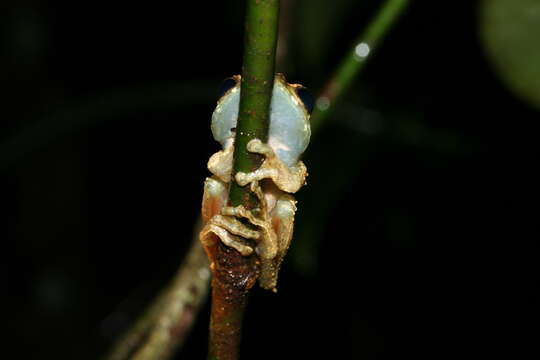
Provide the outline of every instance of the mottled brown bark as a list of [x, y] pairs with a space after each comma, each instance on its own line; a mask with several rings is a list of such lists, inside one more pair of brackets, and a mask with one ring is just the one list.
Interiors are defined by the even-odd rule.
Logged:
[[235, 250], [224, 245], [218, 240], [215, 246], [208, 248], [207, 253], [212, 260], [212, 298], [209, 345], [209, 359], [229, 360], [238, 359], [243, 316], [248, 300], [248, 292], [256, 282], [258, 275], [258, 268], [255, 256], [244, 257]]

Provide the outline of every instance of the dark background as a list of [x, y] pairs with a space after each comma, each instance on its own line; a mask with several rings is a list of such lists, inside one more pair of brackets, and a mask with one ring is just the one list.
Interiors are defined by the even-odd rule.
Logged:
[[[297, 194], [299, 211], [293, 247], [280, 276], [278, 295], [254, 289], [246, 319], [242, 352], [245, 359], [318, 358], [329, 350], [331, 358], [386, 359], [408, 356], [427, 358], [507, 352], [513, 356], [532, 345], [537, 332], [528, 330], [536, 322], [538, 294], [536, 236], [538, 218], [537, 183], [532, 171], [537, 165], [538, 111], [511, 95], [490, 66], [478, 35], [478, 4], [473, 1], [418, 1], [411, 5], [324, 127], [315, 135], [304, 159], [310, 171], [309, 184]], [[2, 293], [2, 354], [21, 359], [93, 359], [99, 357], [176, 270], [188, 245], [199, 210], [207, 158], [219, 148], [210, 135], [209, 122], [221, 80], [241, 70], [244, 1], [186, 2], [36, 1], [3, 1], [0, 17], [0, 77], [4, 91], [0, 117], [0, 237], [3, 246], [0, 276]], [[316, 94], [378, 7], [379, 1], [294, 1], [289, 8], [288, 54], [277, 70], [285, 72], [289, 81], [302, 83]], [[178, 359], [205, 358], [209, 308], [207, 304]]]

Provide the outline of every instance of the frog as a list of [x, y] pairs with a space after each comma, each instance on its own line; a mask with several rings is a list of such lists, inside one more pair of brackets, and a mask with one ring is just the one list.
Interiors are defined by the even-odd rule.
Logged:
[[[233, 162], [235, 131], [239, 108], [241, 81], [241, 75], [236, 75], [226, 80], [222, 94], [212, 115], [211, 128], [214, 139], [221, 144], [222, 149], [212, 155], [208, 161], [207, 166], [212, 175], [205, 179], [202, 204], [203, 227], [199, 236], [204, 249], [208, 249], [220, 240], [227, 247], [233, 248], [243, 256], [257, 255], [260, 271], [258, 282], [261, 288], [276, 291], [278, 274], [282, 263], [292, 241], [297, 202], [293, 195], [306, 183], [307, 167], [299, 158], [308, 146], [311, 134], [309, 118], [313, 105], [313, 101], [305, 87], [299, 84], [288, 84], [283, 74], [276, 74], [271, 99], [268, 138], [267, 143], [256, 137], [247, 143], [247, 151], [261, 155], [264, 159], [260, 167], [251, 172], [238, 172], [233, 175]], [[233, 207], [228, 205], [229, 185], [234, 181], [241, 186], [247, 186], [259, 201], [259, 207], [249, 210], [242, 205]]]

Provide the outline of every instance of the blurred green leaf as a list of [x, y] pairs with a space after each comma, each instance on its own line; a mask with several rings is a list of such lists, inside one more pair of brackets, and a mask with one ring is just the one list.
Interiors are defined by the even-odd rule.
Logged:
[[496, 72], [507, 86], [519, 97], [540, 109], [540, 48], [538, 39], [540, 38], [540, 1], [536, 0], [483, 0], [480, 9], [480, 30], [483, 43], [489, 58]]

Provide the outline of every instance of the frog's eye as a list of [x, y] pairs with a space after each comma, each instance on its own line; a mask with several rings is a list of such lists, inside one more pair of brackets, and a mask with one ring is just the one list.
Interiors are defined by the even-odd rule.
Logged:
[[228, 91], [236, 86], [237, 82], [234, 78], [226, 78], [222, 83], [219, 89], [218, 96], [220, 98], [225, 95]]
[[313, 97], [305, 87], [298, 87], [295, 89], [298, 97], [299, 97], [303, 104], [309, 114], [311, 114], [312, 111], [314, 106], [314, 101]]

